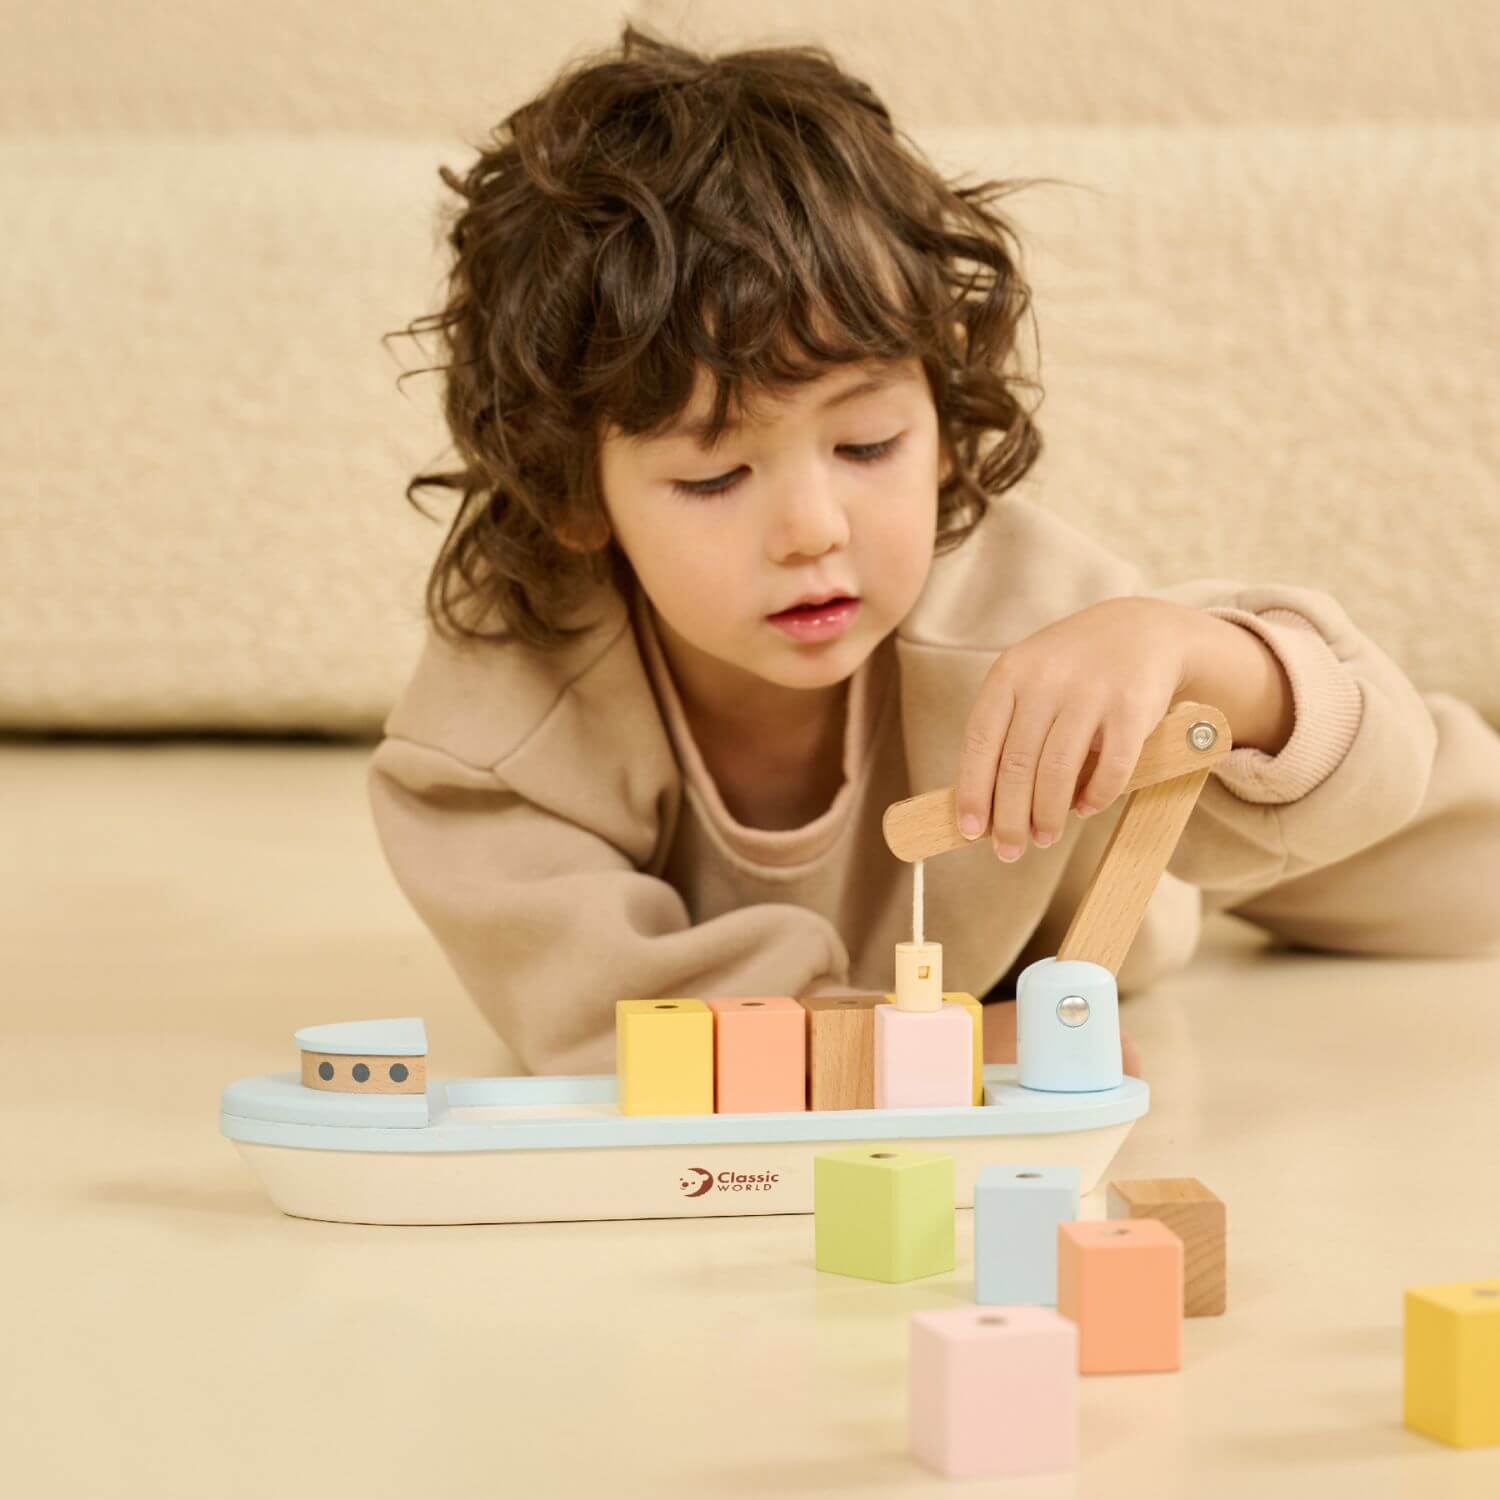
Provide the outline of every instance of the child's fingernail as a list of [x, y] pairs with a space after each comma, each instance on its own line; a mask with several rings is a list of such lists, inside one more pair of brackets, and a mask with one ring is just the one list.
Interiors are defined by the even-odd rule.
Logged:
[[1080, 818], [1086, 818], [1095, 814], [1099, 810], [1080, 800], [1075, 806], [1075, 811]]
[[966, 839], [975, 839], [981, 831], [981, 825], [979, 819], [971, 814], [965, 814], [960, 821], [960, 831]]
[[994, 846], [995, 852], [1002, 861], [1013, 862], [1019, 858], [1022, 851], [1017, 846], [995, 842]]
[[1048, 847], [1055, 841], [1056, 835], [1049, 832], [1045, 833], [1033, 833], [1034, 842], [1041, 847]]

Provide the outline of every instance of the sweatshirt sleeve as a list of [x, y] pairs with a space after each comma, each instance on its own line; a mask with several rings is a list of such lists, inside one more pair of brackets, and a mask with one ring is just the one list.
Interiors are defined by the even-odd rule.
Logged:
[[1295, 711], [1293, 733], [1276, 755], [1240, 746], [1214, 766], [1167, 869], [1203, 890], [1205, 908], [1230, 911], [1297, 945], [1343, 951], [1457, 955], [1490, 952], [1500, 940], [1500, 737], [1470, 705], [1445, 693], [1422, 693], [1328, 593], [1293, 585], [1244, 586], [1219, 580], [1200, 580], [1148, 593], [1230, 620], [1260, 637], [1277, 656], [1291, 683]]
[[615, 1071], [615, 1006], [618, 999], [729, 994], [804, 993], [849, 971], [848, 951], [828, 920], [793, 903], [749, 905], [696, 923], [671, 883], [640, 870], [616, 844], [560, 813], [539, 807], [506, 782], [498, 768], [474, 767], [435, 747], [388, 734], [370, 760], [366, 785], [377, 835], [397, 884], [440, 946], [468, 993], [526, 1070], [536, 1073], [602, 1073]]

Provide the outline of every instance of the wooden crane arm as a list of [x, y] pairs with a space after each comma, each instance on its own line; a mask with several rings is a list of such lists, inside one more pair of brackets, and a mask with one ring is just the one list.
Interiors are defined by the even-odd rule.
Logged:
[[[1092, 880], [1065, 935], [1056, 957], [1089, 959], [1116, 972], [1137, 932], [1147, 903], [1182, 833], [1211, 767], [1233, 748], [1228, 723], [1221, 709], [1184, 699], [1173, 706], [1147, 738], [1123, 793], [1128, 799]], [[890, 804], [881, 824], [887, 845], [897, 857], [911, 862], [970, 845], [956, 827], [954, 787], [950, 786]]]

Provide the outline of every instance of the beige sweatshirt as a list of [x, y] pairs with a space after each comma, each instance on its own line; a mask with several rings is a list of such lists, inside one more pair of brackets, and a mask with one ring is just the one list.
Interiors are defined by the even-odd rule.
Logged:
[[[740, 826], [728, 812], [694, 742], [643, 597], [605, 589], [573, 622], [603, 615], [600, 629], [556, 654], [520, 644], [452, 647], [432, 630], [370, 762], [368, 787], [376, 830], [396, 880], [486, 1017], [530, 1072], [612, 1073], [617, 999], [892, 991], [895, 943], [912, 938], [912, 868], [885, 847], [880, 820], [889, 803], [955, 782], [963, 729], [985, 674], [1001, 649], [1103, 598], [1139, 593], [1206, 610], [1255, 631], [1281, 659], [1294, 691], [1295, 729], [1278, 755], [1240, 746], [1214, 766], [1117, 977], [1122, 995], [1189, 961], [1205, 909], [1228, 909], [1293, 944], [1364, 953], [1468, 954], [1500, 942], [1500, 735], [1456, 696], [1421, 692], [1328, 594], [1307, 587], [1204, 579], [1148, 590], [1135, 566], [1014, 492], [1000, 498], [962, 547], [935, 560], [920, 600], [850, 680], [841, 786], [827, 810], [802, 828], [776, 832]], [[1007, 997], [1023, 964], [1055, 952], [1125, 805], [1122, 798], [1087, 821], [1070, 814], [1059, 842], [1004, 865], [985, 839], [925, 862], [925, 938], [942, 943], [945, 990]]]

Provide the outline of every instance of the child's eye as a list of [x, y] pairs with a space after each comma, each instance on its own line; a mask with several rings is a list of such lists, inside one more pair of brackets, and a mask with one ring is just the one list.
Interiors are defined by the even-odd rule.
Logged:
[[[683, 495], [699, 497], [710, 497], [725, 494], [737, 485], [737, 472], [704, 481], [672, 481], [672, 490]], [[889, 455], [899, 444], [902, 434], [898, 434], [890, 439], [875, 444], [859, 445], [844, 445], [842, 449], [854, 462], [865, 464], [874, 463]]]

